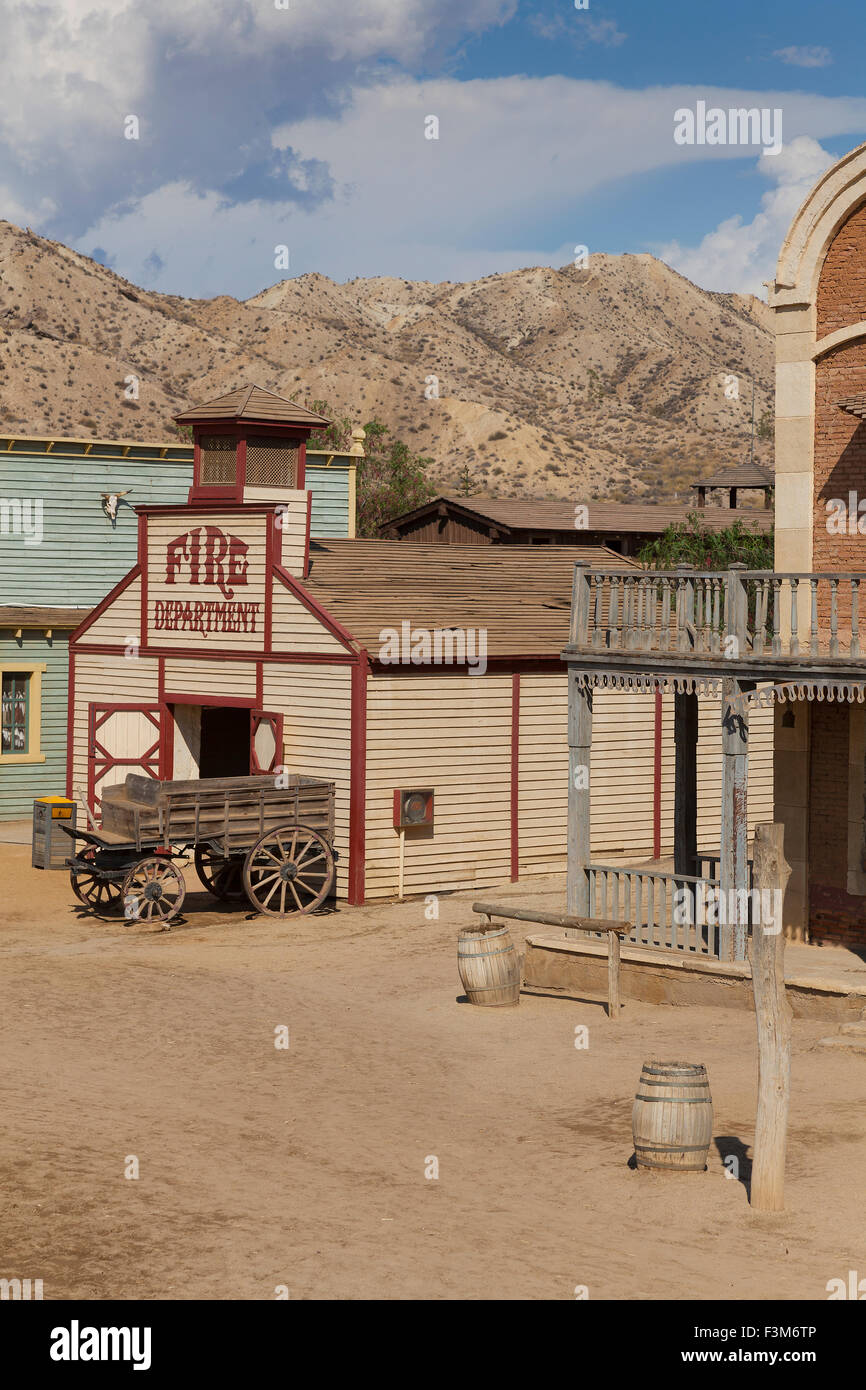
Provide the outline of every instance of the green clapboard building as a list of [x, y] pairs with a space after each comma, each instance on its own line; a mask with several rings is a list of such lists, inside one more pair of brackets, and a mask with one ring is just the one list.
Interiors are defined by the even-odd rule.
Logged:
[[[137, 518], [133, 507], [142, 503], [185, 504], [193, 475], [193, 445], [113, 440], [81, 440], [52, 437], [0, 436], [0, 822], [30, 818], [34, 797], [65, 793], [67, 726], [68, 635], [137, 561]], [[355, 430], [350, 452], [340, 455], [307, 450], [306, 486], [312, 494], [311, 536], [319, 538], [355, 536], [355, 469], [363, 451], [363, 431]]]

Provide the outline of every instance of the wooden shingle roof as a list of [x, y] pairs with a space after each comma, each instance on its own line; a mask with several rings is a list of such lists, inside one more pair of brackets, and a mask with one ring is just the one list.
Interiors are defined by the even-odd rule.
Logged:
[[331, 423], [328, 419], [298, 404], [255, 385], [249, 385], [208, 402], [191, 407], [174, 417], [178, 423], [188, 423], [217, 419], [232, 419], [266, 423], [304, 425], [313, 428], [321, 428]]
[[403, 623], [430, 631], [449, 628], [486, 630], [488, 658], [525, 657], [557, 658], [568, 640], [573, 577], [577, 558], [598, 567], [634, 573], [639, 566], [603, 546], [574, 547], [443, 545], [354, 539], [314, 541], [310, 546], [311, 572], [303, 583], [317, 601], [375, 658], [385, 638], [380, 635], [386, 629], [400, 630]]
[[43, 607], [12, 605], [0, 605], [0, 628], [52, 628], [74, 630], [92, 609], [88, 606], [76, 608], [58, 607]]
[[[494, 525], [506, 532], [533, 530], [555, 531], [575, 536], [575, 506], [568, 501], [477, 497], [459, 497], [443, 494], [384, 524], [382, 530], [435, 511], [442, 502], [457, 512]], [[684, 523], [695, 507], [670, 504], [617, 503], [602, 501], [588, 501], [587, 506], [587, 531], [615, 535], [628, 533], [661, 535], [670, 525]], [[773, 528], [772, 512], [746, 509], [711, 508], [701, 510], [701, 520], [710, 530], [721, 530], [731, 525], [734, 518], [754, 521], [762, 532]]]
[[697, 480], [692, 486], [696, 488], [750, 488], [760, 488], [775, 487], [774, 474], [754, 462], [722, 469], [708, 477]]

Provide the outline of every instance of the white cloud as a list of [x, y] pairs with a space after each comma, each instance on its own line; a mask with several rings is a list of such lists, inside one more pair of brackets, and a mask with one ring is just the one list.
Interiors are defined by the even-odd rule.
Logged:
[[[417, 82], [403, 76], [356, 89], [340, 112], [288, 121], [273, 132], [274, 158], [293, 151], [295, 197], [265, 199], [245, 190], [230, 201], [187, 177], [175, 178], [102, 214], [74, 243], [83, 252], [102, 245], [120, 273], [140, 282], [161, 262], [163, 267], [146, 283], [175, 292], [250, 294], [279, 277], [273, 266], [273, 246], [289, 244], [292, 274], [318, 269], [336, 279], [383, 274], [431, 280], [455, 280], [527, 264], [561, 264], [571, 259], [574, 245], [586, 241], [581, 225], [581, 201], [604, 184], [687, 162], [742, 160], [750, 153], [744, 146], [678, 146], [673, 141], [674, 111], [703, 99], [710, 106], [781, 106], [787, 145], [774, 161], [786, 181], [774, 190], [779, 207], [806, 174], [792, 172], [790, 163], [804, 160], [799, 136], [825, 137], [866, 127], [866, 100], [676, 87], [634, 91], [603, 82], [517, 77], [461, 82], [449, 79]], [[693, 251], [673, 243], [670, 252], [714, 278], [730, 271], [729, 289], [771, 274], [774, 260], [758, 247], [745, 255], [746, 229], [735, 218]], [[304, 202], [297, 195], [307, 164], [330, 179], [331, 196]], [[440, 139], [424, 139], [425, 116], [439, 116]], [[634, 249], [644, 249], [637, 227]]]
[[764, 282], [773, 279], [780, 246], [795, 213], [819, 177], [835, 161], [816, 140], [804, 135], [794, 138], [775, 158], [762, 154], [757, 163], [758, 171], [775, 185], [762, 196], [760, 211], [746, 224], [737, 215], [726, 219], [695, 247], [687, 248], [674, 241], [657, 249], [657, 254], [686, 277], [710, 290], [749, 292], [765, 298]]
[[542, 39], [556, 42], [569, 41], [579, 48], [589, 43], [598, 43], [606, 47], [618, 47], [629, 37], [619, 29], [615, 18], [595, 19], [586, 11], [573, 11], [566, 17], [561, 13], [553, 12], [535, 13], [529, 16], [528, 23], [531, 30]]
[[[337, 109], [347, 86], [358, 79], [359, 64], [431, 62], [453, 42], [509, 20], [518, 0], [291, 0], [280, 10], [272, 0], [55, 0], [49, 5], [26, 0], [4, 0], [0, 71], [0, 175], [18, 205], [33, 206], [49, 187], [64, 220], [41, 229], [63, 236], [82, 231], [90, 218], [125, 199], [134, 201], [179, 178], [200, 189], [218, 188], [257, 166], [266, 197], [271, 128], [278, 120]], [[141, 140], [123, 139], [123, 119], [132, 113], [141, 119]]]
[[774, 51], [773, 56], [779, 59], [786, 64], [806, 68], [818, 68], [830, 65], [833, 61], [830, 50], [823, 46], [790, 46]]

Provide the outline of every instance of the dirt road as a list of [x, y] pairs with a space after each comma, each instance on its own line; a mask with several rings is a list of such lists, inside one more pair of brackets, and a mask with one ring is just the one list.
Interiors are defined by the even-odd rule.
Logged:
[[[42, 1278], [47, 1298], [271, 1299], [282, 1285], [293, 1299], [572, 1299], [579, 1285], [594, 1299], [825, 1298], [828, 1279], [866, 1272], [864, 1059], [812, 1051], [827, 1024], [795, 1022], [787, 1212], [773, 1217], [751, 1213], [742, 1181], [726, 1178], [722, 1154], [742, 1155], [753, 1137], [756, 1053], [753, 1016], [726, 1010], [629, 1005], [614, 1029], [598, 1002], [524, 996], [517, 1010], [482, 1010], [462, 1002], [455, 958], [456, 931], [470, 920], [469, 895], [442, 899], [439, 921], [426, 921], [422, 904], [378, 906], [283, 922], [215, 908], [204, 892], [189, 893], [185, 924], [158, 934], [92, 919], [73, 906], [65, 874], [32, 871], [26, 848], [0, 845], [0, 1049], [4, 1078], [0, 1169], [3, 1277]], [[665, 1176], [630, 1170], [632, 1101], [642, 1061], [650, 1056], [705, 1062], [712, 1083], [716, 1139], [705, 1174]], [[589, 1048], [574, 1047], [578, 1025], [589, 1028]], [[279, 1027], [289, 1028], [289, 1049], [274, 1047]]]

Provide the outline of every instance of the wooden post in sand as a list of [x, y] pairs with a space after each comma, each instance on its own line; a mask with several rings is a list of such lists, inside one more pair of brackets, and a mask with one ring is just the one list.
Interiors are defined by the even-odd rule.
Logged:
[[780, 1211], [784, 1206], [784, 1174], [790, 1085], [791, 1007], [786, 995], [784, 980], [784, 938], [782, 930], [782, 904], [791, 869], [784, 857], [783, 825], [776, 823], [757, 826], [754, 839], [753, 870], [754, 888], [761, 891], [759, 920], [752, 925], [751, 964], [758, 1037], [758, 1098], [750, 1196], [751, 1205], [755, 1210]]

